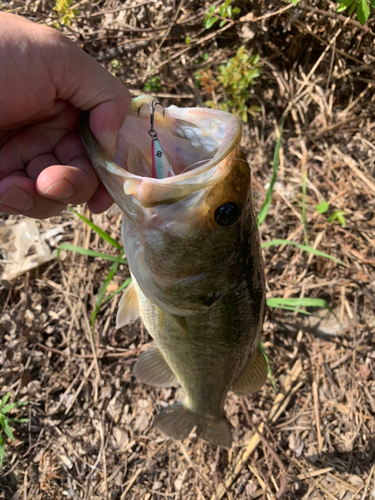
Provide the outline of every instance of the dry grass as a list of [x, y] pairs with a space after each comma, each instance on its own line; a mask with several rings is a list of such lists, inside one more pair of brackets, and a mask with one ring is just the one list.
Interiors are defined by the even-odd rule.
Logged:
[[[229, 452], [192, 438], [181, 443], [165, 438], [152, 425], [154, 412], [179, 398], [180, 389], [157, 389], [139, 384], [131, 373], [134, 361], [151, 340], [140, 324], [116, 331], [114, 319], [118, 298], [107, 304], [98, 316], [95, 329], [97, 356], [93, 356], [89, 322], [97, 292], [108, 270], [108, 264], [71, 253], [0, 287], [0, 396], [10, 389], [13, 400], [29, 400], [30, 405], [19, 410], [30, 415], [30, 424], [15, 425], [16, 442], [8, 442], [0, 482], [0, 498], [45, 500], [63, 498], [99, 500], [225, 499], [321, 499], [364, 500], [375, 498], [375, 324], [373, 298], [375, 290], [375, 129], [374, 20], [364, 30], [353, 21], [322, 14], [321, 8], [332, 10], [333, 2], [314, 2], [294, 8], [278, 1], [257, 2], [252, 17], [214, 32], [201, 28], [207, 4], [191, 1], [162, 1], [128, 2], [121, 12], [118, 0], [108, 0], [95, 5], [80, 1], [80, 17], [65, 32], [77, 43], [113, 69], [112, 59], [118, 60], [117, 74], [134, 93], [141, 93], [145, 81], [158, 73], [162, 87], [153, 93], [167, 105], [191, 106], [212, 98], [193, 87], [196, 59], [208, 52], [206, 63], [215, 71], [217, 62], [233, 55], [240, 43], [261, 56], [265, 66], [254, 96], [263, 110], [244, 130], [244, 145], [253, 169], [255, 205], [260, 208], [270, 176], [277, 125], [283, 113], [285, 118], [279, 175], [270, 212], [261, 230], [263, 241], [284, 238], [304, 244], [302, 215], [302, 174], [307, 173], [306, 209], [309, 244], [344, 261], [345, 265], [303, 253], [296, 247], [271, 247], [264, 250], [269, 297], [320, 297], [329, 301], [339, 320], [318, 310], [308, 317], [269, 309], [264, 328], [264, 341], [279, 391], [276, 396], [269, 384], [251, 397], [228, 396], [226, 410], [233, 427], [234, 445]], [[111, 249], [69, 212], [39, 224], [42, 232], [59, 226], [61, 233], [50, 242], [53, 247], [63, 240], [108, 253]], [[23, 15], [50, 23], [51, 3], [14, 1], [8, 4]], [[119, 239], [120, 215], [115, 208], [92, 220]], [[344, 209], [347, 228], [317, 213], [314, 206], [324, 199], [330, 203], [330, 213]], [[110, 285], [114, 291], [128, 275], [125, 267]], [[126, 43], [131, 53], [102, 52]], [[192, 38], [189, 47], [184, 41], [187, 33]], [[250, 3], [241, 9], [244, 14], [252, 8]]]

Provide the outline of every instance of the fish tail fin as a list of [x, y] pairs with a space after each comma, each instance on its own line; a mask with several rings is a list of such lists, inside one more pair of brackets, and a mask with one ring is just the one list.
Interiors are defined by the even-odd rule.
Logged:
[[190, 410], [182, 403], [177, 403], [162, 410], [155, 420], [155, 426], [164, 433], [177, 440], [181, 440], [187, 437], [194, 427], [196, 427], [197, 436], [211, 443], [221, 446], [231, 448], [232, 439], [229, 424], [225, 417], [215, 417], [208, 415], [201, 415]]
[[232, 443], [232, 439], [229, 422], [225, 417], [220, 417], [214, 418], [210, 417], [200, 418], [197, 428], [197, 435], [201, 438], [209, 442], [223, 447], [230, 448]]

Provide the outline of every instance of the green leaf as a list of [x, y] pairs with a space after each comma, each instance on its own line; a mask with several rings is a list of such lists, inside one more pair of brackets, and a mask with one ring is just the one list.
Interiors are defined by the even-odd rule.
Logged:
[[9, 392], [7, 393], [6, 393], [2, 399], [1, 401], [0, 399], [0, 411], [2, 407], [6, 404], [10, 397], [11, 393]]
[[[80, 254], [92, 257], [101, 258], [113, 262], [118, 260], [119, 258], [118, 256], [106, 254], [89, 249], [87, 249], [67, 243], [62, 243], [59, 247], [59, 249], [73, 251]], [[121, 259], [120, 263], [125, 264], [127, 264], [127, 261], [125, 259]]]
[[279, 153], [281, 142], [284, 121], [282, 121], [279, 131], [279, 136], [276, 143], [273, 160], [273, 171], [272, 176], [269, 187], [267, 191], [266, 198], [262, 206], [258, 215], [258, 228], [263, 223], [267, 215], [269, 208], [271, 204], [272, 200], [273, 187], [275, 183], [277, 175], [279, 162]]
[[370, 3], [373, 8], [375, 8], [375, 0], [370, 0]]
[[228, 21], [224, 19], [220, 21], [219, 26], [220, 27], [224, 26], [227, 22]]
[[103, 297], [108, 286], [116, 272], [121, 260], [119, 257], [118, 260], [113, 263], [108, 274], [99, 291], [96, 302], [96, 305], [93, 312], [91, 316], [91, 326], [93, 327], [95, 322], [96, 316], [103, 302], [102, 301]]
[[28, 402], [14, 402], [16, 403], [12, 403], [3, 407], [0, 411], [2, 414], [6, 414], [7, 413], [11, 410], [16, 407], [23, 406], [28, 404]]
[[291, 307], [311, 307], [324, 308], [328, 310], [333, 314], [334, 314], [331, 308], [326, 300], [317, 298], [272, 298], [267, 300], [267, 304], [271, 307], [278, 307], [282, 306]]
[[23, 423], [30, 421], [29, 420], [28, 418], [20, 418], [22, 419], [14, 418], [8, 418], [9, 423], [10, 422]]
[[311, 315], [312, 314], [304, 310], [291, 306], [283, 306], [278, 303], [272, 303], [274, 302], [269, 303], [269, 301], [270, 300], [272, 300], [273, 299], [268, 299], [267, 302], [267, 306], [270, 307], [289, 311], [307, 315]]
[[346, 221], [344, 215], [345, 217], [345, 211], [341, 210], [338, 210], [334, 212], [328, 219], [329, 222], [333, 222], [336, 220], [341, 224], [343, 228], [346, 228]]
[[358, 20], [362, 26], [366, 23], [369, 17], [370, 13], [370, 8], [367, 2], [367, 0], [359, 0], [357, 8], [357, 16]]
[[14, 436], [12, 431], [10, 427], [7, 419], [4, 415], [0, 415], [0, 422], [3, 429], [6, 435], [13, 441], [14, 441]]
[[273, 246], [282, 245], [290, 245], [295, 246], [302, 250], [315, 255], [333, 260], [345, 266], [345, 263], [339, 259], [330, 255], [313, 248], [314, 247], [304, 245], [288, 240], [278, 239], [277, 239], [262, 243], [262, 248]]
[[358, 0], [343, 0], [340, 4], [336, 11], [337, 13], [342, 12], [346, 10], [349, 7], [355, 2]]
[[187, 46], [188, 44], [188, 47], [191, 43], [191, 38], [190, 36], [186, 36], [185, 38], [185, 42]]
[[0, 469], [2, 468], [5, 451], [5, 439], [1, 433], [0, 434]]
[[275, 381], [273, 377], [272, 372], [269, 361], [269, 359], [265, 351], [263, 343], [259, 340], [258, 342], [258, 346], [265, 360], [266, 361], [268, 374], [270, 378], [271, 383], [276, 393], [277, 391], [277, 387]]
[[69, 207], [68, 208], [69, 210], [74, 213], [90, 227], [104, 240], [110, 244], [114, 247], [120, 250], [123, 250], [123, 247], [106, 232], [97, 226], [91, 221], [84, 216], [80, 214], [73, 209]]
[[329, 204], [327, 201], [323, 200], [322, 202], [315, 206], [315, 210], [316, 209], [318, 213], [322, 214], [326, 213], [329, 209]]
[[218, 17], [212, 16], [214, 17], [206, 18], [204, 21], [204, 25], [205, 29], [210, 29], [219, 19]]

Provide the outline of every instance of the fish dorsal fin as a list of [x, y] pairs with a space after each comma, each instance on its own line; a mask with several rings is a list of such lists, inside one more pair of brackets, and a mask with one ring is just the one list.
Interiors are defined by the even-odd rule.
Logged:
[[128, 287], [124, 291], [120, 301], [116, 319], [116, 325], [118, 329], [137, 319], [140, 315], [139, 311], [138, 298], [135, 290], [133, 280]]
[[139, 356], [134, 367], [134, 374], [140, 381], [146, 384], [158, 387], [169, 387], [178, 382], [176, 377], [167, 363], [158, 347], [157, 346], [153, 346]]
[[266, 361], [263, 355], [258, 348], [255, 356], [249, 359], [233, 384], [232, 389], [236, 394], [241, 395], [249, 394], [260, 389], [266, 381], [268, 373]]

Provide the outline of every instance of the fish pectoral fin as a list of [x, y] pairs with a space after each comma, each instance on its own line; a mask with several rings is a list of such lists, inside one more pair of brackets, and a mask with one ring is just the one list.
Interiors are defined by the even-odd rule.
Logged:
[[179, 382], [169, 366], [161, 352], [157, 346], [153, 346], [139, 356], [134, 367], [134, 374], [143, 383], [157, 387], [169, 387]]
[[215, 417], [208, 415], [202, 415], [194, 412], [189, 409], [182, 403], [177, 403], [162, 410], [155, 420], [156, 427], [164, 433], [173, 438], [179, 440], [186, 438], [195, 426], [197, 436], [211, 443], [221, 446], [231, 448], [232, 438], [229, 424], [225, 417]]
[[135, 320], [140, 316], [139, 309], [138, 298], [135, 290], [133, 280], [128, 287], [124, 291], [120, 301], [116, 319], [116, 324], [117, 328], [120, 328]]
[[237, 395], [243, 395], [252, 393], [260, 389], [266, 381], [268, 374], [266, 361], [263, 355], [259, 349], [257, 349], [256, 356], [248, 360], [238, 377], [233, 384], [232, 389]]

